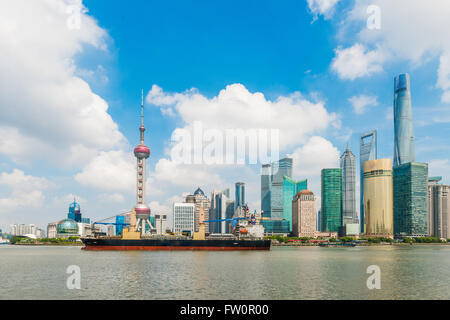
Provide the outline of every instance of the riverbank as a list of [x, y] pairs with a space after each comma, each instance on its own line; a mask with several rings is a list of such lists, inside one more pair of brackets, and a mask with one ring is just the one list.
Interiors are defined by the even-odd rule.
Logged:
[[[439, 245], [445, 246], [450, 245], [450, 243], [356, 243], [356, 246], [437, 246], [435, 245], [441, 246]], [[315, 247], [321, 246], [317, 243], [273, 243], [272, 241], [272, 247], [294, 247], [313, 246], [317, 246]], [[332, 244], [336, 244], [335, 242]]]
[[50, 242], [46, 243], [19, 243], [11, 244], [9, 245], [16, 246], [83, 246], [83, 243], [81, 242], [69, 242], [53, 243]]

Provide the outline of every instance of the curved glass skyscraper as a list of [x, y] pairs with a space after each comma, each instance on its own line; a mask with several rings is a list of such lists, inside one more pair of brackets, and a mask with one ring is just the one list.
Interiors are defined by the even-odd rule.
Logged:
[[410, 79], [409, 74], [401, 74], [395, 77], [394, 92], [394, 156], [393, 167], [415, 161], [414, 139], [412, 115], [412, 110], [410, 88]]

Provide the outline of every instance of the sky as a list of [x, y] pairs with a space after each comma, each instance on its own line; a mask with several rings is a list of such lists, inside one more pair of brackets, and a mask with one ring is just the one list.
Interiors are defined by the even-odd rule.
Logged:
[[443, 183], [450, 184], [450, 20], [450, 1], [388, 0], [205, 1], [151, 1], [5, 0], [0, 2], [0, 228], [7, 232], [13, 223], [35, 224], [42, 228], [66, 217], [70, 202], [76, 197], [84, 216], [96, 221], [132, 208], [135, 203], [135, 159], [132, 152], [139, 139], [141, 89], [144, 89], [145, 141], [151, 150], [148, 166], [147, 201], [153, 213], [172, 214], [172, 205], [199, 187], [209, 196], [213, 190], [229, 188], [234, 195], [234, 182], [246, 182], [246, 196], [250, 209], [260, 209], [260, 170], [263, 160], [225, 163], [203, 160], [193, 164], [174, 159], [179, 136], [191, 136], [191, 150], [205, 150], [194, 143], [199, 123], [214, 147], [227, 130], [255, 130], [259, 132], [277, 132], [276, 146], [280, 157], [291, 156], [294, 160], [294, 179], [307, 179], [320, 207], [320, 169], [338, 167], [338, 159], [348, 144], [359, 162], [359, 135], [376, 128], [378, 135], [378, 158], [393, 158], [393, 88], [395, 75], [410, 73], [416, 154], [416, 161], [429, 163], [429, 176], [443, 176]]

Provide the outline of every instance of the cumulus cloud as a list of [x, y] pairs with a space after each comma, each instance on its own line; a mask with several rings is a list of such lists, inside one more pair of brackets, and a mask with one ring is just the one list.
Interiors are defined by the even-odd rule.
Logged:
[[96, 21], [86, 13], [86, 9], [80, 4], [80, 29], [72, 29], [67, 26], [73, 12], [74, 1], [54, 0], [38, 1], [14, 0], [0, 2], [0, 104], [0, 130], [2, 137], [0, 144], [0, 152], [15, 161], [31, 161], [37, 158], [43, 158], [58, 166], [79, 166], [85, 164], [100, 150], [110, 150], [126, 142], [108, 112], [108, 105], [104, 100], [93, 92], [87, 82], [76, 75], [82, 73], [86, 74], [87, 70], [78, 70], [75, 60], [88, 45], [101, 51], [106, 49], [107, 33], [98, 26]]
[[280, 149], [284, 149], [290, 146], [305, 142], [313, 134], [321, 133], [331, 125], [337, 125], [337, 115], [326, 110], [323, 102], [312, 102], [303, 97], [298, 91], [288, 96], [280, 96], [274, 101], [267, 100], [263, 94], [259, 92], [251, 93], [243, 84], [231, 84], [222, 89], [217, 96], [209, 99], [193, 89], [180, 93], [166, 93], [158, 86], [154, 84], [145, 101], [159, 107], [163, 111], [171, 107], [184, 122], [186, 130], [192, 130], [191, 126], [196, 121], [200, 121], [205, 129], [212, 128], [217, 130], [259, 128], [280, 130]]
[[[341, 30], [347, 30], [353, 34], [355, 30], [359, 30], [355, 43], [351, 48], [358, 46], [364, 46], [354, 52], [353, 56], [361, 56], [362, 48], [367, 47], [384, 48], [381, 57], [378, 49], [366, 52], [363, 56], [372, 61], [368, 66], [372, 66], [372, 72], [364, 72], [360, 70], [353, 72], [348, 68], [337, 69], [338, 73], [343, 75], [343, 79], [353, 79], [357, 77], [369, 76], [382, 70], [382, 63], [393, 60], [406, 60], [411, 62], [413, 66], [418, 66], [438, 57], [439, 63], [436, 86], [442, 90], [442, 102], [450, 103], [450, 69], [449, 65], [450, 49], [450, 21], [448, 17], [450, 13], [450, 2], [446, 0], [425, 1], [419, 0], [356, 0], [346, 17], [341, 25]], [[366, 27], [368, 16], [366, 10], [368, 6], [377, 6], [380, 10], [381, 28], [377, 30], [372, 30]], [[333, 62], [341, 60], [342, 52], [336, 49], [336, 56]], [[343, 65], [351, 66], [350, 60], [346, 59], [348, 63]]]
[[331, 142], [324, 138], [319, 136], [313, 136], [302, 146], [298, 148], [290, 155], [293, 159], [294, 163], [293, 172], [296, 177], [306, 177], [319, 176], [322, 169], [325, 168], [334, 168], [339, 166], [338, 160], [340, 155], [339, 151]]
[[11, 211], [15, 211], [20, 208], [34, 208], [42, 206], [45, 200], [45, 197], [43, 191], [54, 185], [48, 180], [44, 178], [27, 175], [23, 171], [15, 169], [10, 173], [3, 172], [0, 176], [0, 185], [6, 186], [11, 192], [7, 198], [0, 198], [0, 211], [10, 213]]
[[381, 49], [379, 48], [373, 50], [369, 50], [362, 44], [357, 43], [354, 45], [345, 49], [341, 48], [337, 48], [335, 51], [335, 58], [333, 59], [331, 67], [338, 75], [341, 79], [352, 80], [360, 77], [367, 76], [383, 71], [382, 64], [385, 59], [385, 55]]
[[359, 115], [365, 113], [368, 108], [376, 106], [378, 104], [376, 96], [372, 96], [363, 94], [360, 95], [351, 97], [348, 100], [352, 105], [355, 113]]
[[115, 151], [101, 152], [88, 164], [83, 168], [82, 172], [75, 175], [75, 180], [82, 185], [96, 188], [108, 191], [130, 191], [134, 190], [135, 180], [135, 160], [130, 152], [119, 150]]

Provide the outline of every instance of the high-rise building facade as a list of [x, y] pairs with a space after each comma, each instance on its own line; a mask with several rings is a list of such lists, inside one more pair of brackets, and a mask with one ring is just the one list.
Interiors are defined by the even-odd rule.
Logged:
[[312, 191], [306, 190], [302, 190], [296, 194], [292, 202], [292, 232], [294, 236], [299, 237], [314, 237], [317, 231], [317, 217], [315, 197]]
[[289, 221], [289, 231], [292, 232], [292, 202], [297, 193], [308, 188], [307, 179], [299, 181], [294, 180], [284, 175], [283, 180], [283, 217], [282, 215], [283, 220]]
[[393, 168], [394, 198], [394, 236], [399, 237], [410, 236], [415, 237], [428, 235], [428, 190], [427, 186], [428, 182], [428, 165], [424, 163], [409, 162]]
[[283, 219], [283, 210], [284, 206], [283, 201], [283, 178], [285, 177], [292, 178], [292, 171], [293, 159], [289, 158], [284, 158], [277, 161], [272, 164], [271, 187], [271, 194], [270, 198], [271, 202], [271, 219]]
[[342, 155], [340, 159], [340, 166], [342, 170], [342, 204], [343, 224], [356, 224], [359, 222], [356, 210], [356, 162], [355, 157], [347, 145], [347, 147], [345, 151]]
[[364, 176], [364, 192], [363, 196], [364, 208], [364, 232], [366, 236], [373, 237], [388, 237], [393, 238], [393, 184], [392, 159], [379, 159], [377, 160], [370, 160], [365, 162], [363, 168]]
[[413, 162], [415, 161], [414, 138], [413, 128], [412, 111], [410, 87], [410, 79], [409, 74], [401, 74], [396, 76], [394, 82], [394, 104], [393, 108], [394, 114], [394, 161], [393, 163], [394, 167], [407, 163]]
[[280, 233], [287, 234], [292, 231], [292, 201], [294, 197], [299, 191], [307, 189], [307, 180], [296, 181], [292, 179], [293, 163], [293, 158], [284, 158], [270, 164], [266, 164], [262, 166], [261, 183], [261, 207], [263, 217], [273, 219], [262, 221], [267, 233]]
[[342, 170], [339, 168], [332, 168], [330, 169], [322, 169], [321, 174], [321, 214], [322, 222], [321, 231], [338, 232], [339, 227], [341, 227], [343, 223], [342, 218]]
[[364, 202], [363, 204], [364, 186], [363, 179], [364, 175], [363, 170], [364, 166], [364, 162], [371, 160], [377, 160], [377, 132], [375, 129], [374, 131], [366, 132], [360, 136], [360, 213], [359, 218], [361, 228], [361, 232], [364, 232]]
[[[213, 190], [211, 198], [212, 198], [211, 202], [210, 213], [210, 220], [218, 220], [227, 218], [227, 211], [229, 216], [231, 213], [231, 201], [233, 204], [233, 212], [234, 210], [234, 203], [229, 197], [229, 188], [221, 191]], [[227, 221], [222, 221], [218, 222], [209, 222], [209, 231], [212, 233], [227, 233]]]
[[261, 179], [261, 204], [262, 216], [264, 217], [268, 217], [268, 219], [271, 215], [271, 190], [270, 192], [271, 184], [271, 164], [265, 164], [262, 166]]
[[[186, 198], [185, 202], [188, 203], [194, 203], [195, 205], [195, 213], [194, 217], [195, 221], [195, 232], [198, 232], [200, 223], [200, 206], [203, 206], [204, 212], [209, 212], [209, 211], [211, 204], [210, 200], [209, 200], [200, 187], [198, 187], [196, 191], [191, 195], [187, 195]], [[206, 221], [205, 226], [205, 232], [209, 232], [209, 225]]]
[[450, 186], [437, 183], [441, 180], [441, 177], [430, 177], [428, 187], [428, 225], [429, 235], [436, 237], [447, 239], [450, 239]]
[[194, 232], [195, 225], [194, 221], [195, 205], [194, 203], [174, 203], [173, 208], [173, 233], [181, 233], [187, 231], [193, 234]]
[[235, 182], [235, 209], [233, 210], [237, 210], [239, 207], [243, 207], [246, 205], [245, 198], [245, 183], [241, 182], [237, 182], [236, 184]]

